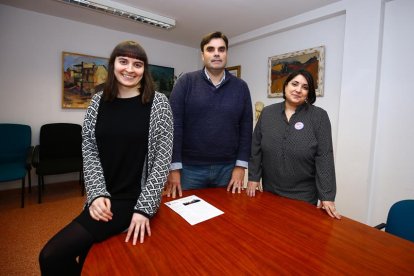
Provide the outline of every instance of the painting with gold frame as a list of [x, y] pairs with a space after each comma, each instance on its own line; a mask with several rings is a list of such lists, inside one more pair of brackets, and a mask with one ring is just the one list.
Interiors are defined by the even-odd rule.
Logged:
[[241, 66], [239, 65], [236, 66], [226, 67], [226, 71], [227, 70], [233, 75], [239, 78], [241, 77]]
[[107, 77], [108, 58], [106, 58], [87, 55], [67, 52], [63, 52], [62, 55], [62, 73], [63, 85], [62, 104], [62, 108], [82, 109], [87, 108], [93, 95], [97, 92], [102, 90]]
[[291, 72], [301, 69], [309, 71], [313, 77], [315, 84], [315, 88], [316, 96], [323, 96], [324, 60], [325, 62], [324, 46], [318, 46], [320, 47], [311, 48], [303, 50], [270, 57], [268, 61], [268, 98], [279, 97], [283, 97], [283, 85], [286, 79]]

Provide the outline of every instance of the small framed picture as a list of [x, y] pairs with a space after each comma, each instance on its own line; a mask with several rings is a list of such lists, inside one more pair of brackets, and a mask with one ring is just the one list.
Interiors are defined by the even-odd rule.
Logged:
[[239, 65], [235, 66], [227, 67], [226, 70], [227, 70], [233, 75], [239, 78], [241, 77], [241, 67], [242, 66]]

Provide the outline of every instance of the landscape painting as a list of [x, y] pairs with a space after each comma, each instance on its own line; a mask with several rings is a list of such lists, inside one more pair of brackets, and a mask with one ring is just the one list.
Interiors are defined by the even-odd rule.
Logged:
[[175, 79], [174, 78], [174, 68], [155, 65], [149, 65], [149, 70], [153, 79], [155, 86], [155, 90], [164, 94], [169, 98], [173, 88]]
[[323, 86], [324, 64], [324, 46], [317, 47], [308, 49], [270, 57], [268, 63], [269, 70], [268, 75], [268, 97], [283, 97], [283, 84], [290, 73], [296, 70], [303, 69], [309, 71], [313, 76], [315, 83], [315, 91], [317, 96], [323, 96]]
[[67, 52], [63, 52], [62, 54], [63, 74], [63, 85], [62, 108], [82, 109], [87, 108], [93, 95], [97, 92], [101, 91], [106, 80], [108, 72], [107, 69], [108, 59], [106, 58], [92, 56]]

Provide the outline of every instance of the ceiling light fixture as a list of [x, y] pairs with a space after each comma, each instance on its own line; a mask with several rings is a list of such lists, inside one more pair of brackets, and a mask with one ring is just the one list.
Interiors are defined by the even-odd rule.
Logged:
[[113, 1], [105, 0], [95, 0], [91, 1], [81, 0], [55, 0], [57, 1], [86, 8], [120, 17], [126, 19], [133, 20], [133, 21], [151, 25], [152, 26], [164, 29], [170, 29], [175, 27], [175, 20], [170, 18], [148, 12], [125, 5]]

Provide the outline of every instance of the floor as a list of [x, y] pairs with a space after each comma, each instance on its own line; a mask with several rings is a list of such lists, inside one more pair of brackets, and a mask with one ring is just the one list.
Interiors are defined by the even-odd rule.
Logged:
[[33, 188], [31, 193], [26, 192], [25, 208], [20, 208], [20, 190], [16, 190], [0, 191], [0, 275], [40, 275], [38, 260], [38, 254], [45, 243], [59, 230], [74, 218], [81, 211], [85, 198], [81, 196], [80, 187], [77, 181], [45, 185], [46, 186], [43, 196], [43, 204], [37, 204], [37, 187]]

